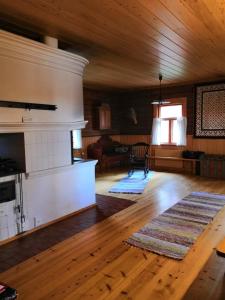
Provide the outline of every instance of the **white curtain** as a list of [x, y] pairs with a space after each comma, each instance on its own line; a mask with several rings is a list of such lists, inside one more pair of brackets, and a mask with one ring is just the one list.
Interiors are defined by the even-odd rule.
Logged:
[[187, 118], [185, 117], [180, 117], [178, 118], [177, 119], [177, 146], [185, 146], [187, 143], [186, 137], [187, 123]]
[[155, 118], [153, 119], [152, 132], [152, 145], [160, 145], [161, 129], [161, 119], [159, 118]]

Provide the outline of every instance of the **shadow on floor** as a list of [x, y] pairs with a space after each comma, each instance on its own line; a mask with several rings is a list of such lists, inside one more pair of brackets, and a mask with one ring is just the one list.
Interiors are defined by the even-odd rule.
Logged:
[[109, 196], [100, 195], [96, 195], [96, 207], [90, 208], [78, 214], [56, 223], [13, 241], [1, 246], [0, 247], [0, 272], [2, 272], [47, 249], [62, 241], [103, 220], [135, 203], [134, 201], [127, 200]]

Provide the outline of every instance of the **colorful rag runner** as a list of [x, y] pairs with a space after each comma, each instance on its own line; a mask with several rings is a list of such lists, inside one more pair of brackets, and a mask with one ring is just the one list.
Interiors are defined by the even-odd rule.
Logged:
[[199, 192], [194, 192], [187, 196], [153, 220], [131, 236], [126, 242], [134, 246], [151, 251], [158, 254], [181, 260], [187, 253], [190, 248], [208, 224], [212, 221], [214, 217], [225, 205], [225, 195], [214, 194]]

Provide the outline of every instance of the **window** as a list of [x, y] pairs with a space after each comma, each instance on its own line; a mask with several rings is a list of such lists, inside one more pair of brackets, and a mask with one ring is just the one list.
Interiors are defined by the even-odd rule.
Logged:
[[72, 133], [72, 163], [77, 162], [75, 161], [80, 161], [83, 157], [84, 154], [82, 150], [82, 137], [81, 130], [79, 129], [75, 130], [72, 130], [71, 135]]
[[161, 120], [160, 140], [160, 144], [177, 144], [178, 130], [177, 122], [177, 118], [182, 117], [182, 105], [161, 105], [159, 108], [159, 117]]
[[81, 149], [82, 147], [82, 139], [81, 130], [79, 129], [77, 130], [73, 130], [72, 133], [72, 137], [73, 149]]
[[175, 99], [170, 99], [172, 104], [164, 105], [160, 105], [154, 108], [154, 116], [152, 130], [152, 145], [178, 145], [176, 146], [186, 145], [186, 136], [187, 120], [185, 116], [186, 114], [186, 98]]
[[160, 108], [160, 118], [173, 118], [182, 117], [182, 105], [161, 105]]

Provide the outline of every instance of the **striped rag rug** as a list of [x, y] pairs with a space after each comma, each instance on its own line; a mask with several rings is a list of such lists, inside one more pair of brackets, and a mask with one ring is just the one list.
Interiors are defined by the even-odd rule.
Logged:
[[133, 173], [131, 177], [128, 176], [122, 179], [118, 182], [112, 187], [110, 188], [109, 192], [112, 193], [120, 193], [135, 194], [139, 194], [143, 193], [145, 188], [152, 177], [153, 176], [153, 172], [150, 171], [145, 178], [144, 173], [144, 172], [138, 170]]
[[153, 220], [131, 236], [126, 242], [131, 245], [162, 255], [179, 260], [183, 259], [200, 234], [213, 219], [216, 214], [225, 206], [225, 195], [197, 192], [193, 192], [187, 196]]

